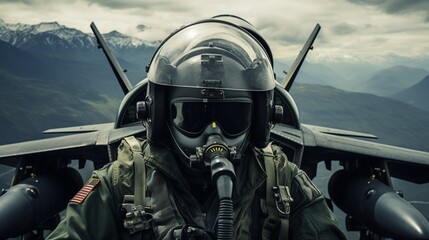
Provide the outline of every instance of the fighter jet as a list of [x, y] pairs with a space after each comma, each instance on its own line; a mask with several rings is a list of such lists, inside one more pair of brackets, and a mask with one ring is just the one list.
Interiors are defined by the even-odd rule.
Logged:
[[[279, 80], [275, 88], [275, 105], [281, 106], [284, 112], [271, 131], [271, 141], [282, 146], [289, 159], [306, 171], [311, 178], [315, 178], [318, 163], [323, 162], [330, 171], [332, 162], [339, 162], [342, 169], [332, 175], [328, 184], [329, 196], [335, 205], [347, 214], [346, 225], [348, 231], [358, 231], [361, 239], [429, 239], [429, 223], [422, 214], [393, 189], [391, 178], [393, 177], [416, 183], [429, 183], [429, 153], [367, 141], [377, 136], [369, 134], [310, 125], [300, 122], [297, 105], [289, 92], [309, 50], [311, 49], [321, 27], [317, 24], [291, 68], [284, 79]], [[145, 100], [148, 82], [146, 78], [134, 86], [130, 82], [99, 32], [95, 24], [91, 23], [91, 27], [125, 95], [120, 105], [115, 121], [111, 123], [80, 126], [46, 130], [46, 134], [59, 133], [66, 134], [63, 136], [0, 146], [0, 163], [16, 169], [10, 188], [2, 193], [0, 200], [0, 239], [21, 236], [27, 239], [42, 239], [44, 230], [53, 229], [59, 222], [59, 214], [83, 185], [82, 177], [70, 164], [72, 160], [77, 160], [80, 168], [84, 168], [87, 161], [93, 161], [95, 170], [116, 159], [116, 149], [123, 138], [133, 135], [144, 138], [146, 134], [146, 130], [139, 119], [139, 103]], [[260, 42], [273, 63], [273, 56], [268, 44], [251, 24], [239, 17], [228, 15], [221, 15], [210, 19], [243, 29]]]

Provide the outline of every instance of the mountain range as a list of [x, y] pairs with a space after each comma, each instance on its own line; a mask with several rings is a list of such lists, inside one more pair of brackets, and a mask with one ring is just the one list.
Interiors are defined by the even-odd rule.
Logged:
[[416, 84], [408, 88], [398, 92], [392, 95], [392, 97], [401, 101], [405, 102], [429, 112], [429, 76], [428, 74], [425, 78]]
[[[63, 49], [84, 50], [93, 50], [97, 45], [96, 40], [92, 34], [85, 33], [79, 30], [61, 25], [57, 22], [47, 22], [34, 25], [24, 24], [19, 23], [13, 24], [6, 23], [0, 19], [0, 30], [1, 40], [23, 49], [37, 50], [32, 47], [42, 48], [38, 50], [45, 50], [42, 46], [48, 46], [47, 50], [59, 50]], [[146, 42], [140, 39], [125, 35], [116, 31], [110, 31], [112, 32], [102, 35], [112, 48], [125, 49], [135, 49], [143, 46], [144, 47], [157, 46], [160, 42]]]
[[[333, 87], [350, 92], [364, 93], [368, 93], [379, 96], [386, 97], [401, 101], [423, 110], [428, 111], [429, 107], [429, 94], [425, 94], [429, 91], [429, 86], [423, 83], [429, 75], [428, 70], [421, 68], [417, 68], [401, 65], [397, 65], [379, 70], [374, 71], [369, 73], [346, 77], [338, 73], [331, 68], [318, 63], [311, 63], [305, 62], [296, 80], [297, 83], [318, 84]], [[275, 66], [280, 69], [287, 69], [288, 65], [280, 62], [276, 62]]]
[[[22, 50], [26, 51], [34, 56], [41, 56], [48, 57], [55, 62], [57, 59], [65, 60], [70, 64], [77, 62], [81, 64], [85, 63], [93, 67], [93, 65], [105, 65], [106, 61], [104, 55], [100, 53], [97, 42], [93, 34], [85, 33], [81, 31], [61, 25], [56, 22], [42, 23], [34, 25], [22, 24], [18, 23], [14, 24], [8, 24], [0, 19], [0, 40]], [[134, 84], [140, 81], [145, 75], [144, 73], [145, 67], [149, 62], [159, 42], [146, 42], [137, 38], [125, 35], [116, 31], [112, 31], [106, 34], [102, 34], [114, 54], [123, 67], [128, 70], [127, 75]]]
[[[52, 22], [33, 25], [23, 24], [10, 24], [0, 21], [0, 82], [3, 86], [0, 91], [2, 109], [0, 113], [1, 119], [0, 131], [9, 133], [7, 139], [0, 139], [0, 143], [27, 140], [36, 136], [41, 137], [39, 133], [46, 128], [80, 124], [87, 124], [114, 120], [116, 110], [123, 95], [101, 50], [97, 49], [96, 41], [93, 35]], [[412, 135], [412, 130], [424, 135], [425, 131], [420, 131], [414, 128], [399, 134], [403, 140], [392, 141], [389, 135], [398, 134], [398, 126], [413, 122], [413, 125], [420, 126], [419, 119], [427, 120], [424, 114], [429, 114], [397, 101], [398, 99], [412, 104], [419, 102], [399, 97], [394, 100], [367, 94], [342, 91], [349, 86], [351, 77], [344, 77], [329, 67], [321, 64], [306, 62], [296, 81], [303, 84], [294, 87], [292, 91], [300, 108], [302, 118], [314, 124], [346, 127], [352, 130], [373, 131], [382, 136], [390, 143], [406, 146], [414, 144], [402, 135]], [[145, 66], [149, 63], [157, 43], [144, 41], [114, 31], [103, 35], [103, 36], [127, 74], [131, 82], [135, 84], [145, 77]], [[424, 69], [396, 66], [388, 69], [383, 69], [360, 81], [369, 86], [378, 84], [373, 83], [395, 78], [401, 79], [410, 78], [406, 84], [397, 84], [398, 92], [406, 89], [427, 73]], [[404, 92], [409, 96], [417, 96], [414, 91], [424, 91], [425, 85]], [[288, 68], [286, 63], [275, 62], [276, 70]], [[23, 137], [14, 139], [12, 129], [16, 129]], [[319, 84], [334, 86], [337, 88], [323, 87]], [[341, 96], [341, 101], [336, 100], [333, 96]], [[320, 105], [321, 101], [326, 103], [322, 110]], [[82, 111], [87, 117], [78, 117]], [[398, 108], [406, 112], [395, 113]], [[92, 110], [94, 116], [88, 117]], [[372, 122], [371, 117], [379, 120]], [[32, 126], [30, 130], [23, 127]], [[381, 109], [374, 109], [378, 105]], [[425, 148], [423, 145], [416, 148]]]
[[371, 75], [365, 80], [360, 82], [356, 81], [349, 90], [360, 92], [365, 92], [375, 94], [381, 96], [391, 96], [396, 93], [411, 87], [421, 81], [425, 77], [429, 74], [429, 72], [423, 69], [419, 68], [415, 68], [403, 66], [394, 66], [389, 68], [378, 71]]
[[[0, 40], [8, 43], [20, 49], [39, 55], [50, 56], [54, 58], [59, 58], [94, 64], [104, 63], [103, 56], [98, 52], [96, 39], [91, 34], [61, 25], [57, 22], [41, 23], [33, 25], [16, 23], [12, 24], [6, 23], [0, 19]], [[343, 64], [331, 65], [327, 66], [319, 63], [306, 62], [298, 78], [298, 82], [328, 85], [348, 91], [371, 93], [376, 95], [389, 97], [416, 84], [429, 74], [428, 70], [412, 66], [398, 65], [382, 69], [374, 70], [375, 66], [366, 65], [367, 72], [362, 70], [364, 66], [360, 66], [357, 70], [350, 70], [344, 74], [344, 69], [352, 69]], [[160, 42], [149, 42], [123, 34], [117, 31], [112, 31], [103, 35], [103, 36], [122, 65], [127, 70], [127, 74], [133, 83], [136, 83], [144, 77], [144, 68], [150, 61], [151, 56]], [[280, 61], [275, 61], [276, 72], [281, 72], [288, 69], [288, 65]], [[399, 64], [404, 62], [400, 57], [390, 56], [390, 61], [397, 59]]]
[[324, 85], [308, 84], [300, 84], [296, 83], [291, 90], [291, 94], [295, 100], [299, 109], [301, 122], [305, 123], [350, 130], [371, 133], [379, 137], [378, 142], [409, 148], [429, 151], [429, 147], [427, 143], [427, 139], [429, 135], [429, 112], [391, 98], [382, 97], [371, 94], [350, 92]]
[[[93, 35], [63, 26], [55, 22], [34, 25], [18, 24], [7, 24], [0, 20], [0, 95], [0, 144], [29, 140], [46, 137], [40, 133], [49, 128], [98, 123], [113, 121], [118, 107], [123, 94], [101, 50], [97, 49], [96, 41]], [[145, 75], [144, 71], [155, 49], [152, 43], [147, 43], [112, 30], [112, 32], [103, 35], [124, 68], [129, 68], [127, 75], [134, 84], [141, 80]], [[140, 59], [141, 64], [134, 64], [135, 59]]]

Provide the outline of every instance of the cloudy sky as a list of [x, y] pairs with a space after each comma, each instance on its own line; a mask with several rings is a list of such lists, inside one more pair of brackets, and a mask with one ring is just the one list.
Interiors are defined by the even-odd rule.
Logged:
[[429, 57], [429, 0], [262, 0], [231, 1], [227, 0], [208, 1], [200, 0], [121, 0], [0, 0], [0, 18], [9, 23], [21, 23], [34, 24], [42, 22], [56, 21], [63, 25], [79, 29], [85, 32], [90, 32], [89, 24], [94, 20], [101, 32], [107, 32], [114, 29], [149, 41], [162, 39], [175, 29], [186, 23], [224, 13], [237, 15], [246, 19], [259, 29], [273, 49], [275, 58], [295, 58], [316, 23], [320, 23], [322, 29], [315, 43], [316, 50], [309, 55], [310, 59], [330, 61], [340, 58], [344, 60], [364, 59], [374, 61], [387, 55], [397, 55], [407, 57]]

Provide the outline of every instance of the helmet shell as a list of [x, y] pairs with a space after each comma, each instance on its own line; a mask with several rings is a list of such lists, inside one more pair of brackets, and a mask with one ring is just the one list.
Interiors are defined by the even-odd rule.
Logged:
[[247, 91], [263, 91], [272, 90], [275, 86], [274, 75], [270, 61], [264, 49], [255, 38], [243, 29], [228, 22], [213, 19], [204, 21], [183, 28], [167, 39], [161, 46], [153, 58], [148, 74], [148, 80], [153, 83], [168, 86], [196, 88], [206, 88], [227, 89]]
[[[154, 142], [164, 142], [167, 137], [168, 121], [168, 113], [170, 106], [171, 96], [175, 89], [200, 89], [200, 91], [192, 91], [198, 94], [190, 97], [208, 98], [212, 96], [200, 94], [205, 91], [226, 92], [233, 97], [235, 92], [249, 92], [253, 102], [252, 117], [252, 124], [250, 128], [250, 142], [257, 147], [265, 147], [269, 140], [269, 123], [271, 119], [271, 110], [273, 102], [273, 93], [275, 86], [275, 79], [271, 62], [271, 57], [267, 53], [266, 48], [250, 33], [246, 29], [231, 22], [218, 19], [208, 19], [185, 26], [174, 32], [162, 43], [153, 57], [148, 70], [148, 85], [147, 102], [149, 106], [149, 117], [147, 127], [147, 138]], [[177, 138], [172, 140], [177, 142]]]

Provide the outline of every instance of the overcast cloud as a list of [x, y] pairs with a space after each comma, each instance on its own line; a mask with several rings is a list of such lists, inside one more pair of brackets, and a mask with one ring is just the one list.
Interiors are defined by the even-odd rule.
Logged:
[[275, 58], [295, 58], [316, 23], [320, 23], [322, 27], [315, 44], [316, 49], [308, 57], [314, 60], [334, 60], [345, 56], [360, 59], [379, 59], [386, 55], [397, 55], [409, 57], [428, 56], [429, 42], [429, 1], [425, 0], [280, 0], [251, 1], [247, 0], [231, 1], [227, 0], [209, 1], [195, 0], [179, 1], [165, 0], [105, 0], [101, 1], [89, 0], [0, 0], [0, 18], [9, 23], [25, 23], [32, 24], [49, 21], [56, 21], [63, 25], [76, 28], [90, 33], [89, 23], [94, 21], [102, 32], [108, 32], [114, 29], [149, 41], [162, 40], [172, 31], [184, 24], [223, 13], [234, 14], [245, 18], [258, 28], [273, 49]]
[[425, 21], [428, 22], [429, 20], [429, 1], [425, 0], [369, 0], [347, 0], [357, 4], [368, 5], [372, 5], [385, 12], [391, 14], [409, 14], [407, 13], [416, 14], [421, 14], [425, 17]]

